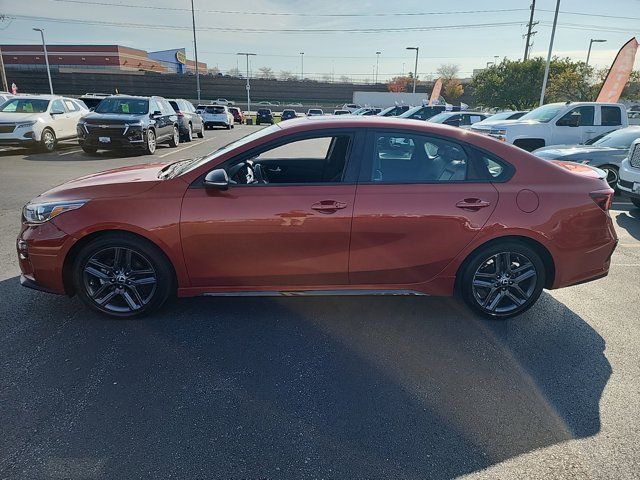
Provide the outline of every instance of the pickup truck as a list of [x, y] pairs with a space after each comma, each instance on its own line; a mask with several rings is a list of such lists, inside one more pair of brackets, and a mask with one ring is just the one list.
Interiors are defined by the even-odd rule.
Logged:
[[470, 128], [474, 132], [484, 134], [512, 144], [528, 151], [532, 151], [545, 146], [564, 144], [582, 144], [599, 135], [628, 126], [628, 120], [626, 110], [623, 104], [588, 102], [568, 102], [564, 103], [550, 103], [535, 109], [516, 120], [508, 120], [483, 126], [479, 124]]

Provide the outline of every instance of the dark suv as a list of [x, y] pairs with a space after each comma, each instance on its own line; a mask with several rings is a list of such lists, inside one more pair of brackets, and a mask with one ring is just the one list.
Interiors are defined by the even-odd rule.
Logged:
[[286, 109], [282, 111], [281, 117], [281, 121], [286, 121], [284, 120], [292, 119], [297, 117], [297, 114], [295, 110], [291, 109]]
[[77, 124], [78, 141], [83, 150], [88, 153], [95, 153], [98, 149], [119, 150], [131, 148], [141, 149], [145, 154], [153, 154], [158, 143], [167, 143], [172, 147], [179, 145], [180, 137], [178, 123], [178, 116], [167, 100], [161, 97], [147, 97], [116, 95], [103, 99], [98, 105], [93, 112], [83, 117]]
[[260, 125], [262, 123], [268, 123], [273, 125], [274, 123], [274, 119], [271, 110], [266, 108], [261, 108], [257, 110], [256, 121], [256, 125]]
[[187, 142], [191, 141], [196, 133], [199, 138], [204, 138], [204, 126], [202, 117], [196, 110], [194, 106], [189, 101], [182, 99], [169, 99], [168, 101], [175, 111], [178, 118], [178, 125], [180, 134], [182, 140]]

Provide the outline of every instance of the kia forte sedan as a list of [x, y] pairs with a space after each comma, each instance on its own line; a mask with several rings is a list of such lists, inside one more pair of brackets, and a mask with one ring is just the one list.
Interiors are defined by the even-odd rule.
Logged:
[[608, 211], [613, 193], [598, 170], [575, 163], [543, 160], [513, 146], [457, 128], [394, 118], [345, 116], [296, 119], [261, 129], [202, 158], [121, 168], [82, 177], [47, 191], [25, 206], [17, 245], [22, 285], [53, 293], [79, 296], [89, 307], [115, 317], [129, 317], [154, 311], [173, 293], [180, 297], [203, 295], [459, 295], [473, 311], [494, 318], [508, 318], [530, 309], [544, 288], [555, 289], [605, 277], [617, 239]]

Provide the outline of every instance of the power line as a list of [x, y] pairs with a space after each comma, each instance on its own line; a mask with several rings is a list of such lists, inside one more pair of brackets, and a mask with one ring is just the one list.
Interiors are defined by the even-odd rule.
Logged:
[[[456, 29], [501, 27], [522, 25], [522, 22], [495, 22], [472, 24], [461, 24], [432, 26], [371, 28], [359, 29], [342, 28], [334, 29], [277, 29], [225, 27], [221, 26], [209, 27], [198, 27], [196, 31], [215, 31], [249, 33], [269, 33], [302, 34], [341, 33], [369, 33], [419, 31], [435, 31]], [[47, 17], [13, 14], [9, 14], [8, 17], [19, 20], [25, 20], [69, 24], [74, 24], [108, 26], [149, 29], [156, 30], [184, 30], [191, 29], [191, 26], [173, 25], [158, 25], [122, 22]]]
[[[514, 9], [486, 9], [454, 11], [416, 12], [391, 12], [369, 13], [341, 13], [323, 14], [309, 13], [287, 12], [260, 12], [244, 11], [222, 10], [211, 10], [207, 9], [197, 10], [201, 13], [208, 13], [238, 15], [297, 17], [377, 17], [410, 16], [445, 15], [464, 14], [494, 13], [511, 12], [515, 12], [528, 10], [523, 8], [516, 8]], [[176, 7], [165, 7], [149, 5], [139, 5], [133, 4], [113, 3], [101, 1], [75, 0], [53, 0], [54, 2], [116, 7], [146, 9], [160, 11], [188, 11], [188, 9]]]

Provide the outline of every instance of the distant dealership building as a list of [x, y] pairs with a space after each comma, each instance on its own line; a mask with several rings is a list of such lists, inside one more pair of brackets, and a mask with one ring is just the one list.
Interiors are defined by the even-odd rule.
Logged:
[[[52, 70], [63, 72], [82, 71], [128, 72], [137, 71], [149, 71], [161, 73], [173, 73], [184, 74], [195, 71], [195, 62], [186, 58], [185, 48], [154, 52], [150, 52], [119, 45], [47, 45], [48, 59]], [[6, 69], [37, 70], [45, 68], [44, 51], [42, 45], [4, 45], [0, 46]], [[198, 68], [201, 73], [207, 73], [207, 63], [198, 62]]]

